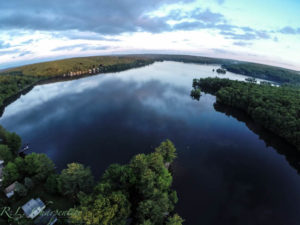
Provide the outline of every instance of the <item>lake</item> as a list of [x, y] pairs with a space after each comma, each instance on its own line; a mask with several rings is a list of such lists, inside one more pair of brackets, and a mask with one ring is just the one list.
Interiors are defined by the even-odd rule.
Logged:
[[[56, 164], [59, 170], [65, 168], [67, 163], [78, 162], [90, 166], [94, 174], [98, 178], [111, 163], [127, 163], [133, 155], [140, 153], [150, 153], [162, 141], [168, 138], [173, 141], [177, 149], [178, 157], [173, 165], [174, 175], [174, 189], [178, 191], [179, 201], [176, 210], [186, 221], [186, 225], [253, 225], [257, 224], [288, 225], [300, 224], [300, 179], [296, 169], [292, 165], [299, 165], [293, 156], [286, 156], [278, 153], [291, 148], [283, 141], [253, 124], [250, 119], [238, 112], [233, 113], [214, 105], [216, 97], [204, 93], [198, 102], [190, 97], [193, 78], [218, 76], [211, 70], [220, 67], [216, 65], [205, 65], [189, 64], [167, 61], [140, 68], [117, 73], [103, 74], [70, 81], [41, 85], [35, 87], [27, 94], [8, 106], [0, 120], [0, 124], [10, 131], [20, 134], [24, 143], [30, 143], [32, 151], [47, 154]], [[227, 77], [231, 79], [244, 80], [246, 76], [228, 73], [218, 77]]]

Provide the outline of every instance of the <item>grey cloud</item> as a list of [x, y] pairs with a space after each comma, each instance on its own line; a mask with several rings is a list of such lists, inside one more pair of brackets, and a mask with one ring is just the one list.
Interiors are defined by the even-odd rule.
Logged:
[[[0, 1], [0, 29], [9, 30], [15, 29], [24, 30], [32, 30], [51, 31], [53, 36], [64, 37], [69, 39], [115, 41], [119, 39], [114, 39], [106, 38], [107, 35], [117, 35], [122, 33], [144, 31], [153, 33], [180, 30], [214, 29], [218, 31], [228, 39], [239, 40], [245, 40], [268, 39], [272, 37], [265, 31], [258, 31], [248, 27], [239, 27], [231, 25], [222, 14], [213, 12], [208, 9], [197, 8], [189, 12], [181, 10], [172, 10], [167, 16], [159, 17], [150, 16], [148, 14], [166, 4], [184, 3], [193, 2], [196, 0], [150, 0], [146, 1], [126, 0], [108, 0], [104, 1], [94, 0], [74, 0], [70, 1], [54, 0], [45, 0], [41, 1], [33, 0], [12, 0], [8, 1]], [[169, 19], [179, 22], [173, 26], [168, 24]], [[224, 0], [215, 0], [220, 4], [224, 3]], [[239, 31], [243, 31], [242, 35]]]
[[105, 1], [91, 0], [87, 1], [83, 0], [64, 1], [58, 0], [46, 0], [42, 1], [30, 0], [24, 0], [22, 1], [14, 0], [0, 2], [0, 29], [25, 29], [54, 31], [69, 30], [89, 31], [104, 34], [119, 34], [125, 32], [133, 32], [141, 30], [143, 31], [156, 32], [160, 30], [157, 26], [167, 27], [166, 21], [148, 17], [146, 14], [166, 4], [182, 2], [191, 2], [195, 0], [150, 0], [146, 1], [126, 0], [117, 0]]
[[251, 46], [252, 44], [252, 43], [240, 41], [232, 43], [237, 46], [245, 47], [246, 46]]
[[200, 29], [207, 28], [207, 27], [204, 23], [197, 21], [195, 22], [184, 22], [174, 25], [173, 29], [176, 30], [191, 30]]
[[278, 31], [281, 33], [286, 34], [300, 34], [300, 28], [296, 29], [289, 26], [287, 26]]
[[248, 41], [250, 40], [265, 39], [269, 39], [272, 37], [265, 31], [259, 31], [247, 32], [241, 33], [233, 31], [221, 31], [220, 33], [228, 39], [239, 40], [244, 40]]
[[10, 50], [6, 50], [0, 51], [0, 55], [15, 54], [20, 52], [20, 50], [18, 49], [14, 49]]
[[23, 51], [25, 52], [21, 52], [19, 55], [19, 57], [24, 56], [31, 54], [33, 53], [30, 51]]
[[215, 24], [217, 23], [224, 22], [225, 20], [224, 16], [222, 14], [216, 13], [211, 12], [209, 9], [207, 9], [203, 12], [199, 10], [201, 9], [196, 9], [198, 10], [193, 11], [191, 17], [191, 18], [199, 20], [206, 23], [211, 23]]

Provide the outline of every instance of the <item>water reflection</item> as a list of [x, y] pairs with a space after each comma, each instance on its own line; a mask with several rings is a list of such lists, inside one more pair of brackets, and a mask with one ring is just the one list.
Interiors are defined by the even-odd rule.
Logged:
[[[163, 140], [168, 138], [175, 142], [179, 156], [174, 166], [174, 184], [180, 199], [177, 210], [186, 220], [186, 224], [240, 225], [255, 224], [283, 224], [296, 225], [300, 218], [298, 211], [300, 204], [299, 194], [300, 183], [297, 171], [290, 167], [284, 156], [277, 154], [273, 147], [277, 148], [276, 144], [267, 146], [258, 135], [252, 132], [248, 122], [226, 116], [220, 108], [214, 108], [215, 97], [204, 93], [198, 102], [191, 99], [190, 94], [192, 79], [198, 77], [216, 76], [212, 71], [213, 66], [202, 66], [191, 64], [164, 62], [141, 68], [118, 73], [97, 76], [60, 83], [37, 86], [29, 93], [8, 106], [0, 122], [4, 127], [21, 135], [24, 142], [30, 143], [33, 151], [48, 154], [61, 170], [70, 162], [80, 162], [90, 166], [96, 176], [100, 176], [106, 167], [112, 163], [126, 163], [135, 153], [150, 152]], [[243, 76], [227, 74], [231, 78], [245, 79]]]

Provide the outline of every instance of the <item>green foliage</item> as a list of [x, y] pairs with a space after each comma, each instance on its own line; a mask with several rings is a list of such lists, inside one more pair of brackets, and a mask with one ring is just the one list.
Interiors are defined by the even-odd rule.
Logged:
[[90, 199], [81, 199], [81, 207], [78, 209], [73, 209], [70, 218], [71, 222], [76, 223], [80, 222], [86, 224], [94, 224], [113, 225], [111, 224], [125, 225], [126, 221], [130, 214], [130, 204], [126, 196], [120, 192], [112, 192], [110, 195], [104, 196], [100, 194], [96, 196], [93, 200], [88, 197], [86, 197]]
[[23, 158], [21, 157], [16, 157], [14, 161], [15, 166], [16, 165], [20, 175], [20, 177], [24, 177], [26, 175], [25, 166], [25, 162]]
[[172, 177], [164, 163], [171, 163], [176, 156], [176, 150], [172, 142], [168, 140], [160, 145], [154, 153], [148, 155], [140, 154], [133, 157], [129, 164], [123, 165], [113, 164], [107, 169], [91, 195], [84, 195], [80, 199], [80, 207], [73, 209], [76, 213], [71, 215], [71, 219], [73, 223], [96, 224], [125, 224], [128, 218], [133, 218], [133, 224], [163, 225], [167, 222], [169, 213], [174, 210], [174, 206], [178, 200], [176, 192], [171, 190], [172, 181]]
[[198, 100], [198, 102], [201, 96], [201, 89], [199, 88], [194, 88], [193, 90], [192, 88], [191, 94], [190, 94], [192, 98]]
[[3, 181], [5, 186], [9, 185], [20, 178], [20, 174], [19, 174], [17, 166], [12, 162], [8, 162], [4, 169], [3, 168], [4, 179]]
[[20, 76], [12, 75], [8, 76], [0, 75], [0, 107], [5, 101], [5, 100], [21, 91], [25, 88], [28, 87], [32, 84], [37, 81], [37, 78]]
[[77, 193], [81, 191], [87, 193], [89, 193], [92, 189], [94, 181], [94, 179], [89, 168], [85, 168], [82, 164], [75, 163], [72, 163], [67, 165], [67, 169], [62, 170], [62, 171], [58, 179], [58, 188], [61, 194], [72, 197], [72, 198], [76, 198]]
[[217, 73], [222, 74], [226, 74], [226, 70], [221, 68], [218, 68], [216, 71]]
[[[2, 140], [2, 144], [7, 145], [7, 146], [10, 150], [13, 153], [11, 154], [17, 155], [21, 145], [21, 139], [16, 133], [12, 133], [7, 131], [1, 126], [0, 127], [0, 137]], [[1, 97], [1, 92], [0, 94], [0, 99]]]
[[28, 191], [26, 187], [22, 184], [18, 182], [17, 181], [15, 188], [15, 192], [21, 197], [25, 197], [27, 195]]
[[8, 132], [6, 133], [5, 142], [13, 153], [16, 155], [17, 155], [19, 150], [21, 146], [21, 138], [15, 133], [10, 133]]
[[164, 163], [172, 163], [173, 161], [177, 156], [176, 151], [176, 149], [174, 145], [171, 141], [167, 139], [167, 140], [161, 143], [160, 146], [155, 149], [155, 152], [160, 154], [163, 157]]
[[8, 147], [9, 146], [0, 144], [0, 159], [4, 160], [5, 164], [6, 163], [13, 160], [14, 158], [14, 157], [12, 153]]
[[28, 189], [32, 189], [34, 186], [34, 182], [32, 181], [33, 180], [27, 177], [25, 177], [24, 182], [25, 187]]
[[51, 194], [56, 194], [58, 191], [58, 179], [59, 175], [55, 174], [51, 174], [50, 177], [49, 175], [44, 186], [47, 192]]
[[26, 155], [26, 156], [24, 160], [25, 162], [25, 168], [24, 168], [27, 174], [31, 177], [32, 177], [38, 181], [42, 181], [46, 180], [47, 177], [54, 172], [55, 166], [53, 162], [44, 154], [30, 153], [32, 154]]
[[181, 224], [185, 221], [177, 214], [173, 215], [175, 216], [169, 218], [166, 224], [167, 225], [183, 225]]
[[300, 78], [299, 74], [295, 71], [290, 70], [282, 68], [265, 65], [253, 63], [240, 62], [238, 63], [227, 63], [223, 64], [223, 68], [227, 69], [228, 71], [236, 73], [254, 77], [269, 80], [276, 82], [283, 83], [296, 83], [300, 84]]
[[264, 84], [262, 85], [237, 81], [232, 81], [227, 79], [209, 78], [199, 80], [199, 85], [202, 89], [214, 94], [217, 96], [217, 102], [243, 110], [252, 117], [254, 121], [286, 140], [293, 145], [300, 151], [300, 89], [287, 86], [278, 87]]

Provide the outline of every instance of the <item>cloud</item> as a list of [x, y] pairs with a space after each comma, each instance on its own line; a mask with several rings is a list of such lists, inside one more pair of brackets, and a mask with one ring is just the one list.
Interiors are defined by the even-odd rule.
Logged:
[[297, 28], [293, 28], [289, 26], [287, 26], [279, 30], [280, 33], [285, 34], [300, 34], [300, 28], [296, 29]]
[[105, 37], [102, 35], [98, 33], [92, 32], [82, 32], [70, 30], [71, 31], [62, 31], [56, 34], [54, 34], [51, 36], [58, 38], [63, 38], [65, 37], [71, 40], [89, 40], [106, 41], [119, 41], [119, 39], [115, 38], [109, 38]]
[[11, 47], [12, 46], [8, 43], [6, 43], [2, 41], [0, 41], [0, 49], [3, 49]]
[[233, 43], [234, 45], [243, 47], [247, 46], [251, 46], [252, 44], [252, 43], [240, 41], [235, 42]]
[[207, 23], [214, 24], [222, 22], [225, 22], [225, 19], [223, 15], [219, 13], [216, 13], [212, 12], [208, 9], [204, 10], [206, 11], [201, 11], [201, 9], [197, 8], [199, 9], [194, 10], [191, 14], [190, 18], [191, 18]]
[[2, 50], [0, 51], [0, 55], [15, 54], [20, 52], [20, 50], [18, 49], [13, 49], [9, 50]]
[[79, 51], [97, 50], [106, 50], [110, 48], [110, 46], [99, 46], [98, 44], [98, 46], [86, 44], [77, 44], [73, 45], [65, 46], [54, 48], [56, 49], [52, 49], [52, 51], [71, 51], [77, 49], [79, 49]]
[[193, 0], [150, 0], [146, 1], [124, 0], [105, 1], [91, 0], [87, 1], [83, 0], [64, 1], [58, 0], [45, 0], [41, 2], [34, 0], [25, 0], [21, 1], [15, 0], [9, 1], [0, 1], [0, 29], [16, 29], [39, 30], [53, 31], [70, 30], [88, 31], [103, 34], [118, 34], [126, 32], [146, 31], [155, 32], [168, 26], [165, 21], [158, 18], [151, 18], [146, 14], [167, 4], [184, 3], [195, 1]]
[[[45, 0], [41, 2], [34, 0], [12, 0], [8, 1], [0, 1], [0, 30], [18, 30], [51, 31], [53, 36], [59, 38], [65, 38], [73, 40], [90, 40], [119, 41], [119, 39], [112, 37], [123, 33], [140, 32], [160, 33], [181, 30], [215, 29], [228, 39], [239, 40], [246, 40], [269, 39], [270, 37], [266, 31], [257, 31], [250, 27], [238, 27], [230, 24], [222, 14], [211, 11], [209, 8], [203, 9], [199, 7], [189, 10], [177, 9], [169, 11], [167, 15], [161, 16], [156, 16], [151, 12], [155, 11], [168, 4], [184, 4], [194, 2], [197, 0], [150, 0], [146, 1], [124, 0], [103, 1], [93, 0], [75, 0], [71, 1], [51, 0]], [[220, 4], [224, 3], [224, 0], [215, 0]], [[172, 26], [168, 21], [176, 21]], [[243, 33], [239, 32], [241, 29]]]
[[219, 33], [226, 37], [224, 38], [235, 40], [245, 40], [247, 41], [252, 40], [267, 39], [271, 39], [271, 36], [265, 31], [256, 31], [254, 30], [250, 32], [245, 32], [239, 33], [238, 28], [234, 31], [222, 31]]
[[20, 57], [28, 55], [34, 53], [30, 51], [24, 51], [20, 53], [19, 56]]

